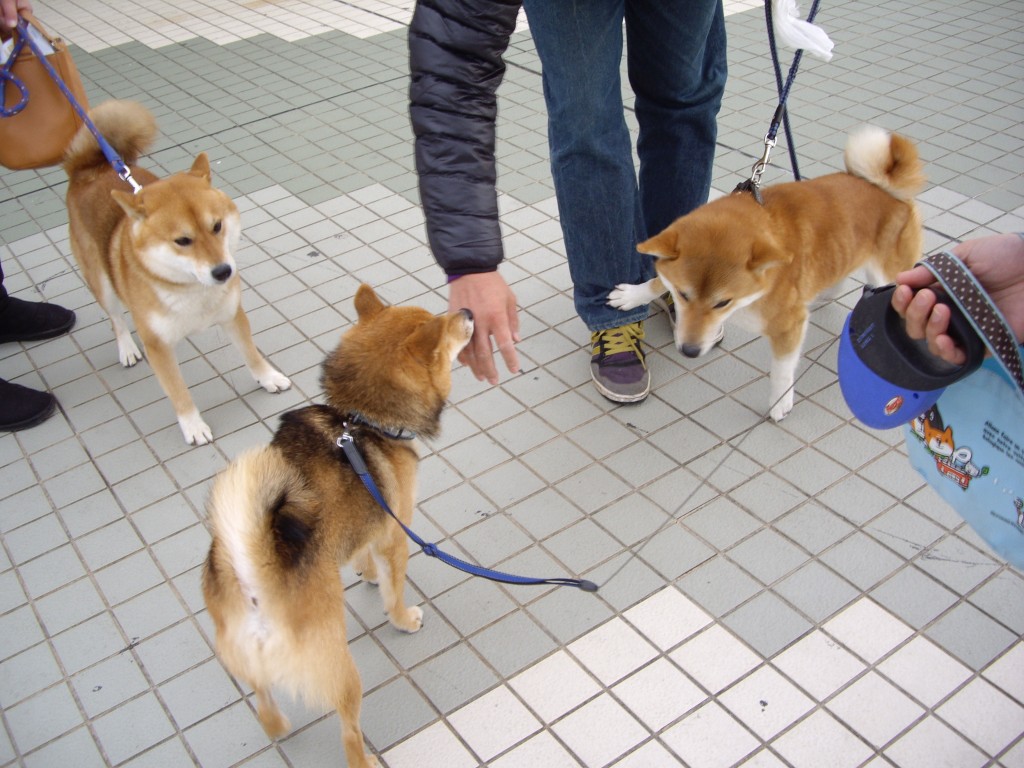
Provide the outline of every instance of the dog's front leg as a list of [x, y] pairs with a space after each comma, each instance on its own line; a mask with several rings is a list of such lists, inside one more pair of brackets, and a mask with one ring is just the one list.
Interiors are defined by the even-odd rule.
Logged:
[[275, 393], [289, 389], [291, 385], [290, 380], [274, 368], [258, 350], [252, 338], [250, 324], [244, 311], [239, 303], [237, 310], [232, 318], [222, 326], [235, 346], [241, 351], [247, 367], [256, 382], [268, 392]]
[[405, 533], [397, 524], [388, 525], [388, 531], [382, 535], [381, 540], [370, 547], [375, 561], [378, 578], [378, 584], [386, 612], [392, 625], [404, 632], [413, 633], [421, 629], [423, 613], [419, 606], [405, 606], [404, 591], [408, 559], [408, 546]]
[[154, 335], [139, 328], [150, 364], [161, 386], [173, 405], [179, 425], [187, 443], [191, 445], [203, 445], [212, 441], [212, 431], [202, 418], [191, 397], [174, 353], [173, 347]]
[[608, 304], [620, 310], [629, 310], [649, 303], [662, 295], [666, 291], [660, 278], [656, 277], [642, 284], [620, 284], [609, 293]]
[[772, 421], [779, 422], [789, 414], [794, 404], [794, 392], [795, 374], [799, 361], [806, 332], [807, 323], [806, 319], [795, 328], [771, 339], [773, 356], [771, 361], [770, 380], [769, 414]]

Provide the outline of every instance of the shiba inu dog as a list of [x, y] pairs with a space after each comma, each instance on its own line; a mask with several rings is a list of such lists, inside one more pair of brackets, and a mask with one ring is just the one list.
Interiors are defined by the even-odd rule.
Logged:
[[98, 130], [124, 160], [143, 189], [135, 195], [109, 164], [89, 128], [83, 125], [67, 149], [63, 164], [69, 178], [67, 202], [71, 248], [90, 291], [111, 319], [122, 366], [134, 366], [142, 357], [122, 316], [127, 307], [157, 379], [171, 401], [186, 442], [203, 445], [213, 439], [210, 427], [204, 422], [187, 389], [174, 354], [176, 344], [190, 334], [218, 324], [242, 353], [247, 368], [257, 383], [270, 393], [288, 389], [291, 381], [271, 366], [256, 348], [247, 318], [241, 306], [241, 284], [233, 255], [241, 234], [238, 208], [226, 194], [212, 186], [208, 156], [200, 152], [189, 171], [161, 179], [133, 163], [153, 142], [157, 130], [154, 118], [140, 103], [108, 100], [89, 113]]
[[792, 409], [794, 376], [806, 333], [810, 302], [862, 266], [874, 284], [890, 283], [899, 271], [911, 268], [922, 252], [922, 223], [913, 198], [924, 186], [923, 168], [912, 141], [869, 125], [850, 136], [845, 151], [846, 171], [810, 180], [768, 186], [762, 191], [763, 205], [748, 192], [737, 192], [711, 202], [676, 220], [664, 231], [638, 245], [638, 251], [653, 255], [658, 276], [642, 285], [621, 284], [609, 295], [609, 305], [627, 310], [655, 300], [668, 290], [675, 303], [674, 339], [678, 350], [689, 358], [707, 353], [721, 337], [723, 323], [733, 315], [751, 330], [768, 337], [772, 349], [769, 414], [774, 421], [782, 420]]
[[391, 624], [403, 632], [417, 632], [422, 622], [422, 609], [405, 605], [403, 594], [408, 554], [405, 533], [363, 486], [340, 445], [339, 438], [349, 436], [390, 508], [408, 526], [413, 515], [418, 457], [409, 440], [413, 435], [436, 436], [441, 412], [451, 388], [451, 365], [472, 336], [473, 324], [469, 310], [437, 317], [418, 307], [386, 307], [369, 286], [360, 286], [355, 298], [358, 320], [323, 363], [322, 380], [326, 403], [286, 412], [269, 446], [252, 449], [240, 456], [215, 478], [207, 507], [213, 539], [203, 574], [203, 594], [215, 627], [217, 653], [228, 671], [254, 688], [261, 722], [270, 738], [283, 734], [291, 727], [272, 699], [271, 686], [278, 685], [316, 705], [334, 707], [339, 713], [347, 765], [356, 768], [379, 765], [366, 753], [359, 721], [362, 690], [359, 675], [347, 646], [340, 564], [352, 561], [367, 580], [378, 584]]

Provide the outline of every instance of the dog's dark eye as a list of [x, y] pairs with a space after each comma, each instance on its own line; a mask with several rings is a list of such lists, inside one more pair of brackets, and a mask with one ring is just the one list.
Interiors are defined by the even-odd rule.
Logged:
[[714, 308], [719, 309], [725, 308], [727, 306], [731, 303], [731, 299], [727, 299], [717, 303]]
[[193, 238], [182, 236], [174, 240], [175, 244], [181, 247], [186, 247], [190, 246], [193, 242]]
[[680, 292], [680, 298], [685, 302], [689, 302], [689, 298], [688, 294], [684, 292]]
[[219, 234], [222, 228], [222, 221], [218, 221], [214, 223], [212, 230], [214, 234]]

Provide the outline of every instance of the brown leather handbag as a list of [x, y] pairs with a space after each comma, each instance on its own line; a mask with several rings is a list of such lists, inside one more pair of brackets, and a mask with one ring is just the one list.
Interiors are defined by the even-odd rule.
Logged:
[[[65, 150], [82, 122], [74, 107], [25, 41], [16, 57], [5, 62], [0, 71], [0, 83], [3, 89], [3, 109], [0, 113], [0, 165], [15, 170], [40, 168], [60, 163]], [[22, 12], [21, 17], [31, 25], [50, 43], [54, 52], [45, 57], [85, 111], [89, 109], [86, 94], [76, 66], [63, 40], [51, 36], [31, 14]], [[16, 47], [21, 36], [20, 30], [10, 31]]]

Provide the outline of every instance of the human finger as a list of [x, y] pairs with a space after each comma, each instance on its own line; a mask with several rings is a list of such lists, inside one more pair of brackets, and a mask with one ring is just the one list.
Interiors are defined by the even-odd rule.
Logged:
[[935, 294], [929, 289], [922, 289], [915, 294], [906, 308], [905, 317], [907, 334], [912, 338], [920, 340], [926, 338], [926, 330], [928, 321], [936, 304]]

